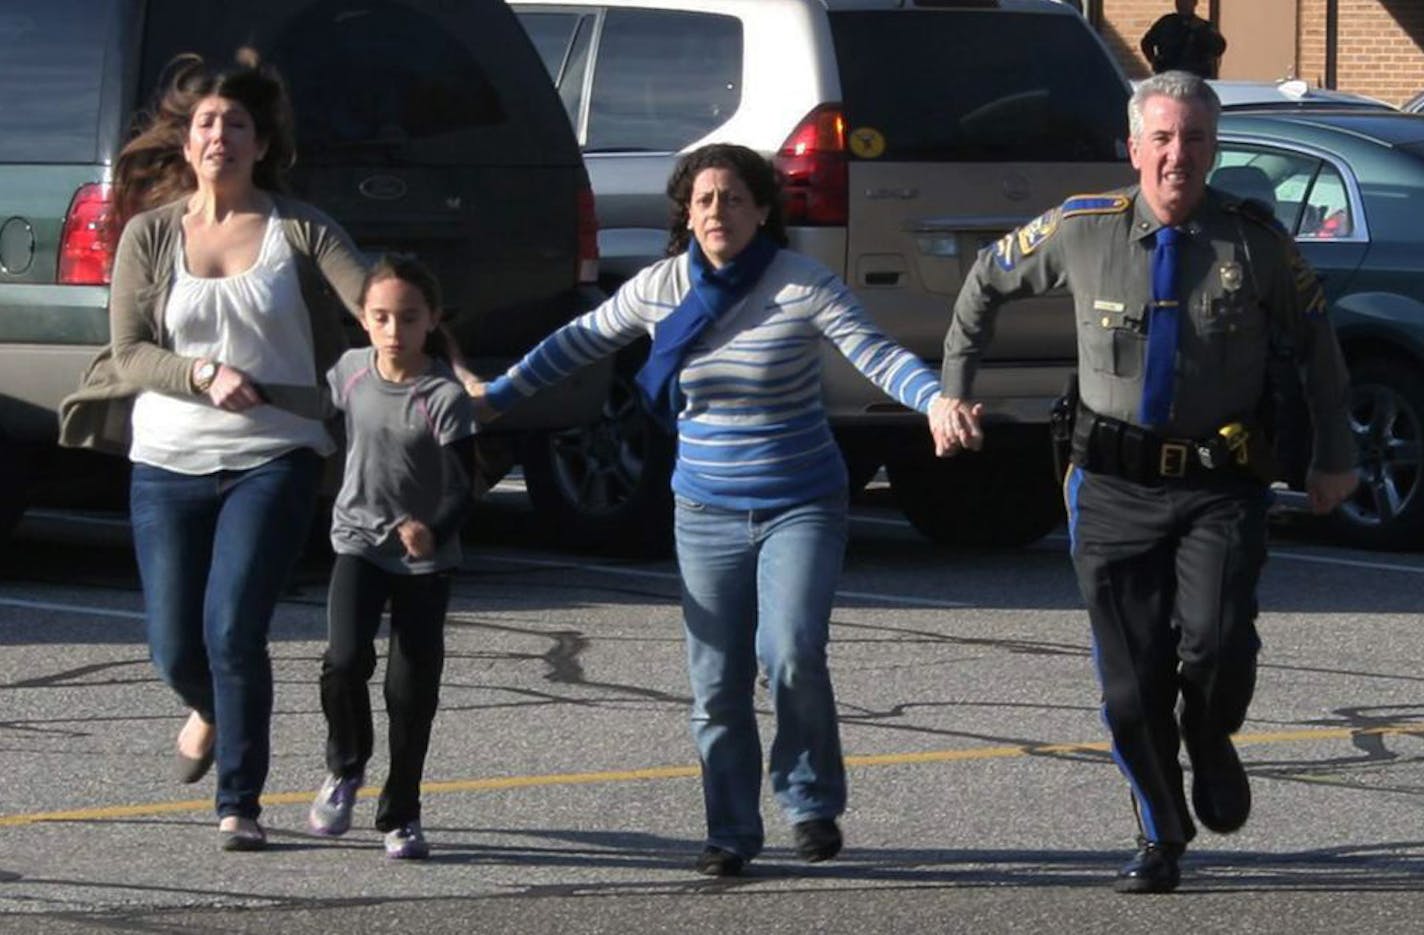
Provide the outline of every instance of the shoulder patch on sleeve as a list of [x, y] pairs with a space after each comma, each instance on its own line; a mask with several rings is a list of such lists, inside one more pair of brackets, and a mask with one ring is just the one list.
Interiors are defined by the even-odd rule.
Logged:
[[1051, 209], [1017, 230], [1017, 239], [1020, 256], [1030, 256], [1038, 247], [1052, 236], [1058, 229], [1060, 209]]
[[1015, 235], [1011, 232], [998, 239], [990, 248], [991, 253], [996, 264], [1004, 271], [1012, 270], [1014, 263], [1014, 251]]
[[1003, 235], [988, 248], [996, 265], [1005, 272], [1013, 270], [1018, 262], [1030, 256], [1058, 230], [1061, 212], [1059, 208], [1053, 208], [1018, 228]]
[[1079, 195], [1068, 199], [1061, 207], [1061, 214], [1063, 218], [1085, 215], [1118, 214], [1126, 212], [1131, 205], [1131, 199], [1123, 194], [1097, 194], [1093, 195]]

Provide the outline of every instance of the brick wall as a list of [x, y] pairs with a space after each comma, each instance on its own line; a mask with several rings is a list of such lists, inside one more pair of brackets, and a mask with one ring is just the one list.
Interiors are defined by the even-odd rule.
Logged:
[[[1338, 0], [1337, 88], [1374, 97], [1398, 104], [1424, 89], [1424, 0]], [[1102, 14], [1102, 35], [1131, 78], [1150, 74], [1138, 48], [1139, 39], [1159, 16], [1174, 9], [1172, 0], [1097, 0]], [[1316, 86], [1325, 83], [1326, 0], [1298, 0], [1297, 75]], [[1228, 40], [1238, 51], [1251, 38], [1227, 35]], [[1199, 0], [1197, 15], [1208, 15], [1210, 0]], [[1221, 4], [1253, 2], [1249, 0], [1217, 0]]]
[[[1325, 77], [1326, 37], [1326, 0], [1299, 0], [1299, 27], [1297, 39], [1297, 76], [1305, 79], [1313, 85], [1323, 86]], [[1342, 86], [1341, 90], [1353, 90]], [[1339, 49], [1337, 55], [1345, 50]]]
[[[1338, 40], [1336, 66], [1337, 87], [1342, 90], [1365, 94], [1398, 104], [1424, 89], [1424, 3], [1419, 0], [1338, 0]], [[1299, 0], [1301, 25], [1298, 47], [1299, 76], [1320, 85], [1325, 79], [1326, 0]]]

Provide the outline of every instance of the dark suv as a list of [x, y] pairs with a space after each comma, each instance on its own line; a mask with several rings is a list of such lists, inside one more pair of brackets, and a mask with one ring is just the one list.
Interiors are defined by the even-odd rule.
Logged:
[[[132, 0], [9, 0], [0, 11], [0, 206], [0, 345], [0, 536], [32, 499], [75, 488], [76, 468], [94, 468], [93, 457], [56, 450], [57, 401], [77, 387], [82, 368], [108, 336], [106, 304], [113, 245], [102, 234], [110, 169], [139, 108], [151, 100], [175, 54], [194, 50], [212, 61], [228, 61], [239, 46], [250, 45], [278, 67], [290, 86], [297, 119], [298, 160], [291, 176], [296, 194], [330, 213], [367, 251], [414, 251], [435, 269], [444, 287], [452, 329], [477, 373], [493, 377], [549, 331], [599, 301], [592, 195], [571, 128], [538, 57], [506, 4], [494, 0]], [[502, 421], [481, 445], [537, 451], [545, 431], [588, 421], [607, 392], [609, 368], [593, 368]], [[100, 474], [119, 475], [107, 459]]]

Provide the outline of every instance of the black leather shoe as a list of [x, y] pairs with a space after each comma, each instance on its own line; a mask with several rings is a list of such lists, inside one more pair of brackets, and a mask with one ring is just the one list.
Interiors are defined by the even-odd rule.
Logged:
[[1184, 739], [1193, 770], [1192, 787], [1192, 801], [1194, 810], [1201, 823], [1213, 832], [1224, 834], [1239, 830], [1248, 820], [1251, 804], [1251, 794], [1249, 780], [1229, 736], [1195, 737], [1184, 730]]
[[1139, 841], [1139, 849], [1134, 858], [1119, 871], [1114, 884], [1115, 890], [1122, 893], [1167, 893], [1176, 889], [1180, 881], [1179, 859], [1185, 848], [1179, 844], [1163, 844], [1147, 841]]
[[798, 854], [807, 861], [812, 863], [830, 860], [840, 852], [843, 842], [843, 837], [835, 821], [831, 819], [812, 819], [795, 824], [794, 829], [795, 844]]
[[715, 877], [741, 876], [746, 863], [745, 859], [734, 853], [712, 845], [706, 845], [695, 863], [695, 868], [698, 873]]

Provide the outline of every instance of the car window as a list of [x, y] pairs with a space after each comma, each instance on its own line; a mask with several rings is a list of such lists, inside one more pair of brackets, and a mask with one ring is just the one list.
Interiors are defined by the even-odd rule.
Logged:
[[1301, 224], [1296, 235], [1301, 239], [1321, 240], [1347, 237], [1354, 233], [1354, 221], [1345, 183], [1338, 170], [1332, 164], [1324, 163], [1305, 197]]
[[849, 128], [875, 129], [886, 142], [879, 160], [1076, 162], [1120, 160], [1126, 156], [1128, 86], [1083, 20], [1075, 16], [1006, 14], [998, 11], [925, 11], [888, 14], [879, 11], [831, 12], [830, 18]]
[[96, 5], [88, 0], [49, 0], [42, 4], [25, 4], [23, 10], [0, 10], [0, 81], [0, 162], [87, 163], [96, 160], [102, 77], [106, 40], [113, 14], [112, 4]]
[[590, 96], [586, 151], [676, 151], [711, 132], [730, 118], [741, 102], [742, 38], [740, 21], [734, 17], [711, 14], [642, 10], [610, 10], [603, 21]]
[[590, 41], [594, 28], [594, 17], [586, 14], [525, 8], [517, 11], [520, 22], [528, 33], [547, 71], [557, 87], [559, 95], [572, 126], [579, 131], [579, 114], [587, 68]]
[[579, 13], [533, 10], [518, 13], [521, 24], [529, 35], [552, 80], [557, 81], [574, 34], [582, 17]]
[[[398, 4], [377, 2], [363, 7], [359, 15], [336, 16], [335, 3], [316, 3], [290, 20], [275, 45], [275, 56], [282, 61], [292, 90], [293, 106], [302, 121], [303, 155], [317, 162], [339, 159], [346, 163], [352, 150], [372, 152], [371, 144], [409, 144], [446, 138], [474, 126], [497, 124], [505, 119], [502, 104], [479, 60], [434, 18]], [[337, 72], [345, 75], [339, 83], [329, 79]]]
[[1355, 230], [1354, 216], [1344, 179], [1332, 164], [1310, 155], [1262, 147], [1242, 146], [1223, 143], [1209, 182], [1214, 186], [1242, 198], [1252, 198], [1270, 207], [1282, 225], [1299, 240], [1327, 240], [1351, 235]]
[[1321, 164], [1320, 159], [1279, 151], [1221, 144], [1217, 163], [1208, 180], [1212, 186], [1237, 197], [1254, 199], [1271, 209], [1282, 226], [1293, 233], [1297, 230], [1309, 186]]
[[559, 96], [571, 123], [582, 144], [583, 140], [580, 117], [595, 21], [592, 17], [586, 16], [581, 18], [576, 31], [572, 38], [572, 45], [567, 54], [558, 86]]
[[[535, 72], [544, 77], [511, 13], [475, 5], [369, 0], [354, 5], [350, 0], [255, 0], [239, 5], [213, 0], [150, 0], [141, 86], [146, 98], [163, 78], [163, 71], [174, 54], [191, 49], [219, 62], [242, 44], [252, 44], [279, 69], [291, 89], [302, 165], [458, 164], [496, 152], [503, 161], [541, 162], [549, 136], [533, 132], [550, 118], [542, 112], [544, 97], [520, 93]], [[511, 108], [524, 119], [510, 120]]]

